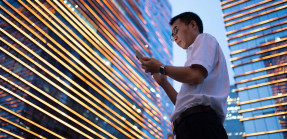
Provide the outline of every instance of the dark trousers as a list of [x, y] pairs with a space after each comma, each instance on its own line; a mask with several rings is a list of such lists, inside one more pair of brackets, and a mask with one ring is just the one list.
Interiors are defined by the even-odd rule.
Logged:
[[222, 123], [221, 123], [219, 118], [216, 113], [212, 110], [204, 112], [203, 112], [190, 115], [181, 120], [179, 124], [177, 125], [175, 129], [176, 139], [228, 139], [228, 137]]

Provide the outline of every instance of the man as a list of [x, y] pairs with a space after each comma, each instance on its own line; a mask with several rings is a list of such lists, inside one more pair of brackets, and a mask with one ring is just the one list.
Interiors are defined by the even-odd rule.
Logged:
[[[212, 36], [203, 32], [203, 26], [200, 17], [194, 13], [190, 12], [185, 12], [174, 17], [170, 20], [170, 24], [172, 27], [172, 32], [171, 39], [177, 43], [177, 45], [186, 50], [187, 54], [187, 61], [183, 67], [177, 67], [169, 65], [165, 65], [155, 58], [151, 58], [145, 57], [141, 59], [142, 67], [145, 71], [151, 73], [156, 81], [165, 91], [175, 106], [175, 109], [170, 119], [174, 128], [173, 129], [177, 139], [228, 139], [227, 135], [223, 125], [226, 113], [226, 102], [229, 91], [229, 81], [227, 68], [225, 59], [221, 49], [216, 39]], [[179, 93], [178, 94], [168, 81], [166, 75], [173, 79], [182, 83]]]

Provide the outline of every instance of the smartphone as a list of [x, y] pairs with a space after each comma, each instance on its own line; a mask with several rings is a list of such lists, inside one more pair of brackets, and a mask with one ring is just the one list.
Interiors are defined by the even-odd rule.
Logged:
[[143, 58], [143, 54], [136, 50], [136, 56], [138, 60], [142, 59]]

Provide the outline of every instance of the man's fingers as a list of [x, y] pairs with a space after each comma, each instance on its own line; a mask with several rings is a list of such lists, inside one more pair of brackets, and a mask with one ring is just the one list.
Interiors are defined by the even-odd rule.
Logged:
[[145, 57], [144, 57], [140, 60], [146, 61], [150, 59], [151, 58]]

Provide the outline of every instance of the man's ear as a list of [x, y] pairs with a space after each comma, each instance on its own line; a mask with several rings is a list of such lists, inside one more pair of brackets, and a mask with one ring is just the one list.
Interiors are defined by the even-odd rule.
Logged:
[[196, 29], [198, 29], [196, 22], [193, 20], [191, 20], [189, 24], [188, 24], [191, 28]]

